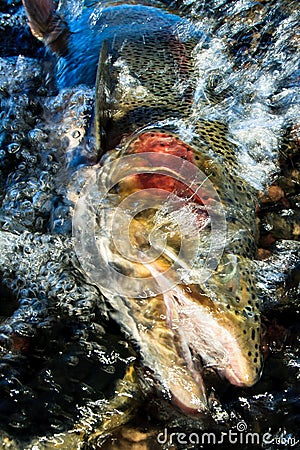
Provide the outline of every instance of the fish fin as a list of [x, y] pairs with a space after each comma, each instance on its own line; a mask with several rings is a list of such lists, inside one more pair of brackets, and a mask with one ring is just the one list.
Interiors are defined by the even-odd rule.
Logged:
[[109, 59], [108, 42], [104, 41], [101, 48], [98, 65], [96, 80], [96, 89], [95, 112], [95, 126], [96, 144], [99, 158], [104, 153], [106, 146], [106, 127], [111, 115], [111, 113], [108, 99], [111, 91], [111, 78], [109, 72]]
[[70, 33], [67, 23], [59, 15], [56, 11], [55, 2], [52, 0], [22, 0], [28, 19], [28, 23], [32, 33], [37, 39], [41, 40], [54, 52], [62, 56], [66, 54], [68, 49], [68, 40]]

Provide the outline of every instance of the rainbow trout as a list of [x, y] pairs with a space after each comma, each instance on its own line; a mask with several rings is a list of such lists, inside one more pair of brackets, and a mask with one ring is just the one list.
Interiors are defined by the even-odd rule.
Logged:
[[262, 365], [260, 346], [260, 321], [259, 304], [250, 260], [255, 257], [257, 237], [255, 206], [256, 196], [240, 177], [236, 146], [231, 142], [225, 125], [213, 120], [199, 119], [194, 109], [195, 73], [193, 50], [197, 42], [207, 46], [206, 37], [187, 20], [163, 10], [158, 2], [152, 2], [153, 6], [138, 2], [101, 2], [93, 11], [85, 9], [79, 19], [66, 22], [55, 10], [52, 1], [23, 0], [33, 34], [44, 41], [57, 55], [57, 84], [62, 87], [78, 83], [96, 84], [95, 124], [99, 153], [103, 155], [98, 164], [84, 171], [86, 183], [75, 208], [73, 227], [76, 250], [84, 271], [99, 286], [113, 309], [112, 315], [132, 341], [136, 344], [149, 377], [159, 382], [165, 394], [186, 413], [206, 411], [208, 403], [202, 373], [204, 367], [211, 367], [235, 386], [251, 386], [259, 379]]

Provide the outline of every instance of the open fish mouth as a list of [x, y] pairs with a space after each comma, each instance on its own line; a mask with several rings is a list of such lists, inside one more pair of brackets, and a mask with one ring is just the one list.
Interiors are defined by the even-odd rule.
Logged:
[[[242, 277], [240, 271], [245, 261], [238, 255], [226, 253], [226, 212], [217, 192], [207, 176], [196, 166], [193, 149], [176, 136], [161, 130], [147, 130], [127, 139], [119, 151], [111, 152], [103, 158], [101, 165], [86, 170], [86, 182], [76, 206], [73, 222], [73, 231], [76, 251], [84, 271], [100, 288], [115, 310], [114, 316], [128, 336], [138, 344], [145, 366], [149, 367], [176, 404], [186, 412], [204, 411], [207, 407], [206, 395], [199, 364], [199, 356], [205, 366], [211, 367], [233, 384], [239, 386], [251, 386], [259, 377], [259, 363], [253, 364], [252, 352], [258, 356], [258, 323], [253, 324], [254, 310], [246, 286], [248, 280]], [[249, 346], [247, 340], [250, 332], [255, 325], [254, 342]]]
[[[241, 387], [253, 386], [261, 374], [253, 371], [252, 363], [249, 359], [248, 351], [241, 344], [240, 330], [232, 323], [231, 318], [224, 315], [222, 310], [217, 308], [208, 296], [202, 293], [198, 285], [191, 286], [178, 285], [164, 292], [163, 297], [166, 308], [166, 322], [168, 326], [176, 335], [178, 339], [177, 349], [199, 390], [197, 410], [203, 411], [207, 409], [207, 399], [205, 386], [203, 381], [202, 374], [204, 368], [212, 368], [223, 378], [227, 379], [229, 383]], [[178, 386], [170, 384], [173, 400], [182, 410], [188, 413], [196, 412], [189, 394]], [[168, 283], [152, 268], [147, 265], [152, 273], [160, 282], [163, 287]]]

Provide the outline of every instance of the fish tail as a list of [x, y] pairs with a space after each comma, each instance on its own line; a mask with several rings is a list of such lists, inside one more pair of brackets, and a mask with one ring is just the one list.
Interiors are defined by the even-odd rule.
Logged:
[[51, 0], [22, 0], [28, 19], [29, 26], [33, 35], [38, 39], [43, 41], [52, 51], [62, 56], [66, 54], [68, 49], [68, 43], [70, 32], [67, 24], [63, 19], [56, 11], [55, 1]]

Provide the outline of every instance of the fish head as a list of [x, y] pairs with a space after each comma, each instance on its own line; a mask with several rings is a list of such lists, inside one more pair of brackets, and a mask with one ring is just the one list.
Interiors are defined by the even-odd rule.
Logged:
[[[102, 291], [111, 302], [115, 311], [114, 317], [138, 345], [144, 363], [170, 394], [174, 401], [184, 412], [202, 411], [208, 408], [203, 377], [203, 367], [210, 367], [235, 386], [251, 386], [259, 379], [261, 368], [260, 343], [260, 320], [258, 299], [255, 289], [254, 277], [247, 258], [227, 246], [227, 236], [225, 232], [222, 251], [209, 239], [213, 226], [211, 220], [212, 207], [223, 203], [205, 182], [207, 178], [205, 173], [201, 183], [194, 186], [196, 178], [192, 168], [200, 168], [194, 148], [172, 133], [161, 130], [148, 129], [127, 139], [113, 157], [113, 164], [104, 169], [110, 156], [103, 158], [102, 165], [106, 179], [112, 179], [112, 204], [108, 200], [100, 207], [106, 211], [100, 227], [111, 230], [98, 245], [110, 267], [116, 267], [118, 274], [124, 274], [120, 288], [116, 287], [115, 278], [107, 277], [110, 281]], [[203, 278], [203, 264], [211, 248], [219, 251], [217, 261], [208, 265]], [[122, 204], [126, 211], [124, 222], [112, 214], [112, 208]], [[162, 201], [162, 208], [147, 207], [153, 200]], [[176, 164], [166, 167], [166, 155], [177, 160]], [[143, 208], [139, 209], [136, 198], [142, 199]], [[147, 155], [147, 169], [143, 155]], [[128, 156], [135, 156], [134, 160], [127, 160]], [[130, 221], [126, 219], [130, 210]]]
[[[158, 277], [160, 285], [165, 287], [166, 292], [162, 295], [170, 311], [166, 316], [174, 318], [167, 323], [170, 328], [174, 327], [180, 335], [182, 348], [186, 348], [190, 354], [185, 356], [190, 360], [200, 355], [202, 363], [206, 366], [212, 367], [232, 384], [239, 386], [252, 386], [260, 377], [262, 360], [260, 349], [260, 321], [259, 302], [254, 283], [254, 275], [249, 264], [249, 260], [243, 256], [227, 252], [226, 248], [218, 264], [205, 282], [197, 283], [197, 268], [187, 267], [190, 261], [186, 261], [186, 270], [193, 272], [186, 284], [177, 283], [174, 288], [170, 283], [170, 273], [168, 274], [169, 280]], [[206, 236], [209, 223], [207, 208], [208, 201], [205, 186], [196, 193], [192, 191], [189, 184], [180, 181], [175, 177], [162, 174], [142, 173], [129, 180], [130, 187], [134, 186], [139, 189], [153, 189], [158, 187], [176, 194], [185, 201], [194, 213], [185, 217], [187, 230], [189, 226], [188, 221], [196, 216], [196, 227]], [[126, 150], [128, 154], [146, 152], [151, 153], [150, 160], [155, 165], [162, 154], [175, 156], [196, 165], [195, 153], [192, 147], [185, 143], [178, 137], [166, 132], [152, 130], [135, 137]], [[151, 264], [143, 263], [152, 275], [157, 277], [161, 273], [166, 273], [166, 258], [175, 262], [174, 251], [179, 249], [179, 236], [175, 233], [166, 246], [164, 255]], [[168, 230], [173, 229], [172, 224], [175, 216], [169, 213], [164, 219], [164, 232], [168, 235]], [[144, 229], [155, 226], [147, 215], [147, 220], [143, 222]], [[184, 266], [183, 262], [177, 260], [178, 266]], [[198, 257], [204, 259], [200, 249]], [[177, 221], [180, 214], [177, 210]], [[168, 246], [172, 248], [168, 253]], [[206, 202], [202, 200], [206, 196]], [[123, 188], [128, 189], [128, 185]]]

